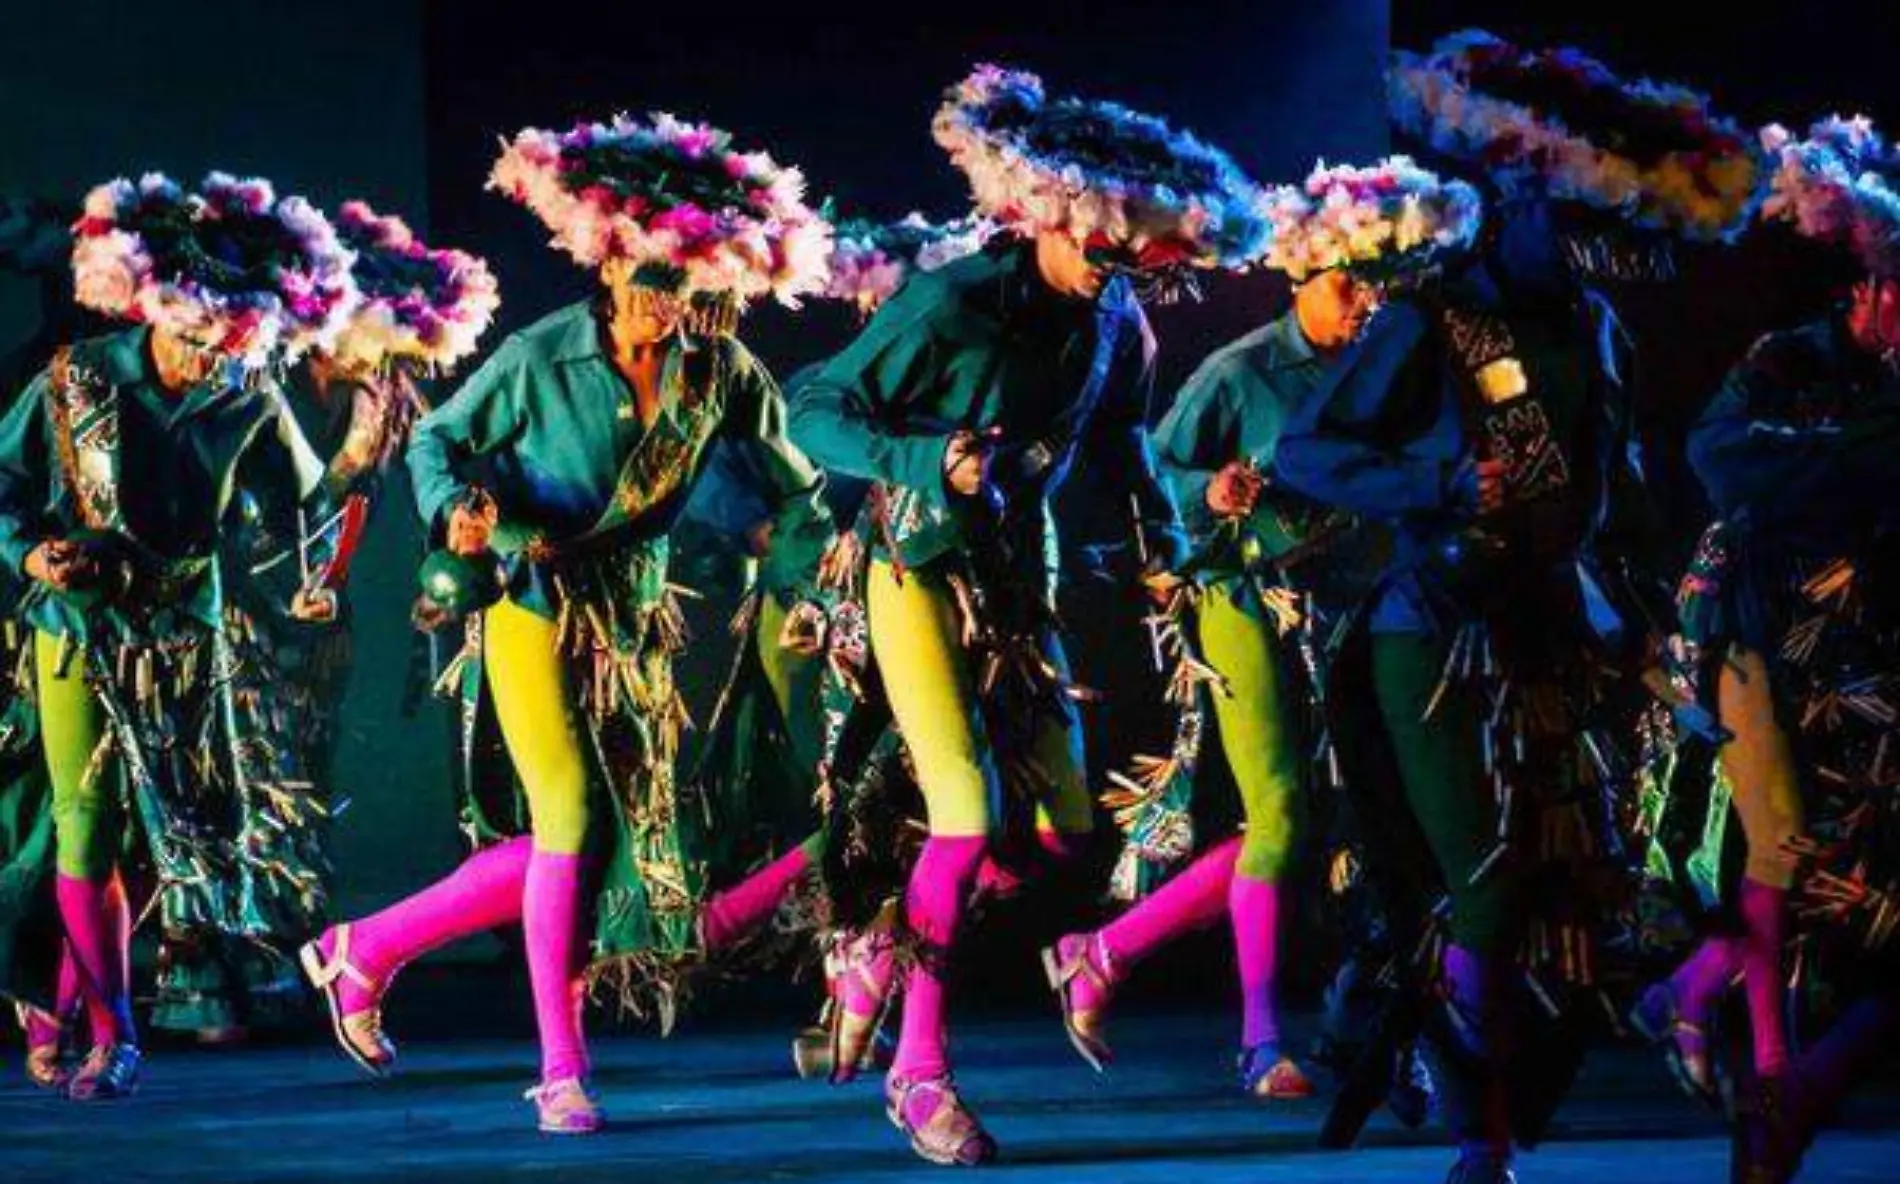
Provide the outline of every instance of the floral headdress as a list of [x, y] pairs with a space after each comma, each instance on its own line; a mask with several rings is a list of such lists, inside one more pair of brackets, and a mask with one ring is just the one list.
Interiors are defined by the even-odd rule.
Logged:
[[1475, 188], [1461, 181], [1444, 180], [1404, 156], [1393, 156], [1369, 168], [1318, 165], [1301, 186], [1282, 186], [1269, 193], [1263, 206], [1273, 231], [1263, 263], [1298, 282], [1315, 273], [1340, 267], [1379, 279], [1425, 267], [1447, 253], [1470, 246], [1482, 225], [1482, 202]]
[[1041, 80], [1033, 74], [983, 64], [946, 94], [933, 122], [933, 135], [969, 179], [979, 214], [1024, 235], [1050, 230], [1065, 231], [1087, 246], [1122, 251], [1140, 267], [1239, 267], [1259, 253], [1266, 227], [1259, 211], [1259, 188], [1225, 153], [1155, 118], [1113, 103], [1069, 98], [1046, 99]]
[[500, 301], [496, 279], [483, 260], [462, 251], [427, 247], [398, 217], [380, 215], [362, 201], [350, 201], [340, 207], [336, 221], [339, 238], [355, 257], [353, 273], [363, 298], [342, 329], [333, 351], [340, 357], [364, 359], [376, 365], [407, 358], [434, 370], [446, 370], [474, 352], [480, 338], [491, 324]]
[[661, 113], [644, 120], [619, 115], [610, 123], [582, 123], [563, 133], [526, 128], [507, 144], [492, 170], [489, 185], [537, 214], [553, 233], [552, 242], [584, 266], [596, 267], [615, 257], [633, 264], [637, 281], [745, 302], [769, 294], [788, 306], [824, 287], [831, 232], [828, 221], [804, 202], [804, 180], [798, 169], [781, 167], [766, 153], [734, 151], [728, 132]]
[[1638, 228], [1671, 233], [1694, 241], [1733, 238], [1747, 223], [1761, 184], [1761, 161], [1739, 125], [1713, 114], [1706, 96], [1677, 85], [1619, 78], [1601, 63], [1573, 49], [1536, 50], [1519, 47], [1486, 32], [1471, 30], [1442, 39], [1429, 55], [1397, 52], [1388, 77], [1389, 110], [1396, 127], [1442, 155], [1483, 169], [1508, 193], [1537, 188], [1553, 198], [1612, 212]]
[[1774, 158], [1777, 166], [1762, 216], [1791, 222], [1799, 234], [1850, 248], [1870, 274], [1888, 278], [1900, 276], [1900, 152], [1885, 141], [1865, 116], [1845, 120], [1837, 116], [1814, 124], [1802, 140], [1779, 125], [1769, 125], [1761, 134], [1762, 145]]
[[838, 224], [831, 260], [830, 279], [824, 293], [827, 298], [851, 301], [867, 313], [881, 304], [900, 287], [912, 270], [933, 271], [954, 260], [977, 252], [994, 232], [995, 226], [981, 219], [968, 218], [946, 223], [932, 223], [915, 211], [900, 221], [885, 224], [854, 219]]
[[118, 179], [91, 190], [74, 229], [73, 265], [78, 303], [113, 317], [162, 327], [251, 369], [296, 358], [314, 346], [330, 344], [360, 297], [351, 275], [352, 257], [323, 215], [300, 196], [277, 199], [269, 182], [214, 172], [191, 194], [161, 174], [147, 174], [136, 183]]

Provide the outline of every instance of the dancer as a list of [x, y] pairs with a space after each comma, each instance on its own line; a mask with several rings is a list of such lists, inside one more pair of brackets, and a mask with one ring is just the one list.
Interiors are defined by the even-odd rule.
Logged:
[[[824, 491], [833, 531], [826, 522], [800, 513], [784, 524], [772, 517], [774, 494], [765, 477], [742, 452], [715, 443], [685, 511], [685, 520], [706, 529], [719, 545], [756, 560], [754, 576], [733, 619], [732, 632], [741, 642], [690, 781], [714, 799], [751, 802], [750, 817], [765, 833], [760, 846], [805, 839], [815, 830], [812, 796], [824, 746], [820, 692], [823, 670], [823, 619], [832, 597], [821, 572], [849, 569], [856, 542], [850, 531], [869, 485], [847, 477], [828, 477]], [[929, 272], [981, 248], [990, 228], [969, 220], [938, 225], [914, 214], [894, 223], [844, 222], [836, 230], [824, 298], [848, 304], [866, 319], [915, 271]], [[761, 779], [784, 778], [784, 788], [766, 795], [783, 806], [761, 801]], [[820, 370], [815, 363], [786, 381], [791, 393]], [[728, 835], [722, 841], [741, 846], [749, 836]]]
[[1506, 1084], [1521, 983], [1585, 1016], [1595, 1012], [1597, 932], [1617, 922], [1618, 903], [1585, 886], [1623, 883], [1615, 848], [1620, 764], [1604, 758], [1629, 729], [1618, 697], [1629, 693], [1651, 644], [1644, 571], [1631, 540], [1641, 540], [1627, 340], [1593, 280], [1600, 268], [1644, 262], [1653, 235], [1721, 240], [1744, 225], [1757, 175], [1746, 138], [1680, 89], [1624, 85], [1604, 67], [1571, 51], [1530, 52], [1478, 32], [1443, 40], [1430, 55], [1397, 54], [1390, 89], [1395, 124], [1488, 190], [1487, 231], [1477, 252], [1438, 282], [1392, 304], [1368, 331], [1363, 360], [1281, 436], [1278, 474], [1294, 491], [1389, 524], [1395, 552], [1336, 671], [1371, 680], [1368, 740], [1389, 747], [1403, 792], [1451, 901], [1441, 975], [1446, 1006], [1430, 1014], [1449, 1126], [1461, 1147], [1453, 1184], [1512, 1181], [1513, 1135], [1533, 1140], [1575, 1063], [1556, 1041], [1540, 1041], [1528, 1076]]
[[[226, 628], [239, 704], [250, 714], [295, 722], [283, 738], [296, 747], [295, 762], [321, 785], [331, 785], [337, 709], [350, 669], [352, 632], [346, 580], [389, 461], [400, 454], [422, 401], [416, 382], [448, 369], [471, 352], [498, 304], [495, 281], [483, 262], [465, 253], [427, 249], [399, 219], [380, 216], [359, 201], [339, 208], [335, 225], [362, 298], [331, 342], [318, 347], [291, 373], [286, 392], [292, 413], [322, 464], [325, 504], [335, 509], [321, 519], [276, 520], [256, 512], [255, 498], [240, 490], [238, 525], [226, 550]], [[152, 1026], [195, 1033], [202, 1043], [232, 1043], [261, 1027], [281, 1026], [301, 1017], [305, 993], [295, 969], [283, 957], [246, 945], [176, 947], [163, 965]], [[323, 798], [310, 811], [285, 819], [293, 827], [280, 843], [309, 875], [328, 879], [326, 835], [331, 803]], [[328, 604], [324, 620], [303, 620], [283, 607], [303, 598]], [[306, 932], [280, 935], [295, 946], [313, 935]]]
[[[958, 1094], [946, 1046], [945, 973], [994, 826], [1004, 821], [997, 791], [1008, 787], [1033, 803], [1038, 842], [1058, 860], [1078, 854], [1093, 828], [1077, 724], [1051, 612], [1048, 500], [1085, 435], [1115, 450], [1101, 465], [1128, 483], [1157, 563], [1146, 579], [1169, 591], [1181, 546], [1174, 511], [1151, 466], [1143, 423], [1153, 348], [1135, 284], [1189, 266], [1237, 265], [1251, 255], [1262, 236], [1257, 190], [1224, 155], [1156, 120], [1110, 104], [1047, 98], [1036, 76], [984, 66], [950, 91], [933, 124], [936, 137], [971, 181], [979, 212], [1005, 229], [983, 252], [913, 279], [880, 310], [860, 337], [800, 390], [792, 414], [793, 438], [826, 468], [874, 482], [872, 556], [865, 579], [870, 649], [925, 800], [930, 832], [910, 874], [902, 910], [910, 957], [899, 1046], [886, 1083], [887, 1112], [921, 1157], [939, 1164], [976, 1164], [993, 1157], [996, 1145]], [[851, 963], [841, 1007], [857, 1036], [836, 1049], [837, 1066], [854, 1065], [899, 975], [891, 944], [872, 926]]]
[[[1264, 262], [1294, 282], [1293, 304], [1281, 317], [1211, 355], [1188, 381], [1156, 432], [1159, 460], [1195, 542], [1201, 591], [1195, 609], [1202, 657], [1222, 677], [1213, 699], [1224, 753], [1241, 796], [1245, 832], [1208, 850], [1159, 891], [1096, 932], [1065, 936], [1043, 956], [1073, 1044], [1098, 1071], [1110, 1057], [1102, 1024], [1116, 987], [1142, 961], [1179, 935], [1225, 916], [1231, 918], [1242, 994], [1241, 1085], [1263, 1098], [1306, 1098], [1313, 1085], [1282, 1047], [1274, 989], [1284, 890], [1299, 823], [1306, 746], [1300, 735], [1298, 698], [1318, 689], [1301, 685], [1294, 636], [1311, 612], [1310, 557], [1341, 524], [1303, 498], [1280, 491], [1273, 476], [1274, 454], [1283, 425], [1323, 392], [1381, 303], [1387, 283], [1468, 247], [1481, 224], [1478, 194], [1463, 182], [1445, 183], [1401, 157], [1368, 169], [1318, 167], [1301, 187], [1282, 187], [1267, 198], [1273, 237]], [[1412, 1099], [1400, 1099], [1402, 1112], [1417, 1113]]]
[[[1878, 889], [1895, 868], [1893, 706], [1882, 675], [1899, 657], [1900, 600], [1891, 581], [1896, 520], [1894, 457], [1900, 433], [1900, 159], [1865, 119], [1816, 123], [1804, 139], [1772, 126], [1762, 139], [1778, 166], [1764, 214], [1852, 259], [1856, 279], [1844, 306], [1800, 328], [1767, 335], [1732, 372], [1690, 433], [1690, 459], [1720, 518], [1704, 537], [1682, 588], [1682, 655], [1690, 682], [1730, 736], [1716, 753], [1746, 839], [1746, 864], [1735, 900], [1737, 931], [1708, 938], [1672, 976], [1647, 990], [1631, 1018], [1664, 1044], [1686, 1085], [1702, 1093], [1716, 1089], [1705, 1035], [1708, 1018], [1733, 980], [1743, 983], [1752, 1036], [1751, 1064], [1743, 1075], [1737, 1178], [1752, 1182], [1791, 1179], [1802, 1147], [1844, 1088], [1846, 1059], [1866, 1055], [1837, 1040], [1796, 1060], [1786, 1030], [1787, 947], [1798, 928], [1807, 939], [1806, 972], [1839, 984], [1874, 983], [1870, 999], [1843, 1030], [1891, 1031], [1892, 998], [1876, 967], [1891, 967], [1891, 904]], [[1790, 892], [1807, 922], [1791, 925]]]
[[[869, 483], [828, 473], [824, 493], [835, 532], [784, 530], [766, 514], [771, 497], [756, 469], [731, 450], [715, 447], [684, 514], [737, 554], [757, 554], [756, 574], [733, 619], [732, 631], [741, 641], [689, 782], [713, 800], [743, 801], [757, 835], [722, 836], [723, 842], [749, 860], [755, 850], [797, 841], [815, 864], [823, 859], [828, 827], [820, 815], [820, 771], [831, 766], [827, 738], [839, 731], [827, 723], [852, 695], [833, 670], [830, 654], [832, 617], [852, 614], [865, 545], [857, 526]], [[845, 221], [837, 226], [824, 298], [849, 305], [866, 320], [915, 272], [930, 272], [980, 249], [994, 229], [976, 218], [935, 224], [915, 212], [896, 222]], [[792, 1044], [793, 1065], [802, 1078], [831, 1076], [833, 1013], [841, 964], [827, 957], [827, 995], [816, 1024], [799, 1031]], [[852, 934], [823, 927], [830, 909], [820, 907], [781, 918], [794, 925], [819, 924], [821, 946], [831, 951], [850, 944]], [[821, 362], [796, 372], [785, 386], [791, 395], [820, 370]], [[889, 769], [897, 742], [893, 736], [867, 763]], [[889, 1053], [888, 1042], [879, 1036], [866, 1051], [866, 1065]]]
[[542, 1053], [540, 1084], [529, 1092], [542, 1131], [571, 1135], [600, 1129], [602, 1112], [586, 1085], [589, 1063], [581, 1032], [584, 974], [670, 1012], [678, 975], [695, 960], [764, 922], [803, 875], [808, 860], [795, 849], [728, 894], [706, 900], [706, 811], [676, 792], [673, 767], [683, 712], [672, 682], [672, 661], [684, 638], [667, 579], [668, 535], [712, 440], [732, 441], [767, 476], [776, 512], [819, 515], [816, 474], [782, 439], [782, 401], [768, 373], [732, 333], [745, 302], [769, 294], [789, 303], [823, 285], [830, 227], [802, 201], [803, 178], [760, 153], [738, 153], [724, 131], [659, 116], [582, 124], [565, 133], [524, 130], [502, 152], [490, 184], [543, 219], [560, 247], [600, 276], [601, 296], [558, 311], [508, 339], [458, 392], [417, 424], [408, 457], [420, 514], [447, 546], [425, 566], [425, 619], [432, 623], [471, 606], [465, 650], [442, 684], [464, 696], [464, 720], [497, 723], [525, 799], [528, 834], [510, 834], [521, 806], [470, 800], [465, 821], [484, 846], [448, 878], [368, 918], [331, 928], [302, 951], [307, 975], [326, 997], [341, 1048], [371, 1072], [387, 1071], [396, 1055], [379, 1021], [384, 992], [402, 965], [450, 940], [520, 920], [524, 931]]
[[[160, 893], [161, 950], [292, 939], [322, 907], [322, 888], [284, 833], [315, 796], [308, 778], [289, 763], [268, 760], [273, 722], [247, 710], [234, 683], [212, 675], [228, 663], [217, 555], [235, 489], [251, 489], [267, 515], [321, 510], [319, 473], [267, 370], [332, 334], [356, 298], [345, 251], [322, 216], [300, 198], [277, 199], [268, 183], [212, 173], [196, 194], [153, 174], [94, 189], [77, 226], [74, 265], [80, 302], [133, 327], [63, 349], [0, 423], [0, 556], [34, 581], [20, 608], [31, 630], [40, 736], [51, 781], [59, 912], [90, 1013], [92, 1049], [65, 1087], [74, 1100], [119, 1098], [136, 1088], [141, 1060], [130, 1004], [128, 953], [131, 914], [118, 864], [125, 810], [135, 815]], [[320, 619], [324, 607], [300, 600], [296, 614]]]

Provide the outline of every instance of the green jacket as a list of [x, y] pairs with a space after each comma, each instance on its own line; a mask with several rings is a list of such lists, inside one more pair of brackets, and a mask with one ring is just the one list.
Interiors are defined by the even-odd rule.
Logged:
[[[1291, 311], [1214, 352], [1191, 375], [1155, 432], [1157, 459], [1194, 544], [1202, 576], [1215, 585], [1229, 585], [1259, 558], [1277, 558], [1301, 543], [1319, 511], [1309, 500], [1273, 487], [1272, 474], [1280, 438], [1288, 421], [1322, 394], [1332, 370], [1308, 342]], [[1209, 482], [1226, 464], [1250, 460], [1270, 481], [1255, 511], [1244, 523], [1221, 519], [1207, 506]]]
[[[227, 515], [240, 488], [253, 494], [268, 514], [290, 511], [317, 487], [321, 468], [278, 393], [228, 385], [216, 378], [175, 397], [161, 388], [148, 350], [149, 328], [135, 327], [77, 343], [70, 354], [74, 373], [118, 392], [119, 424], [117, 499], [125, 533], [160, 562], [189, 564], [210, 559], [224, 531]], [[0, 562], [21, 573], [27, 555], [41, 542], [80, 530], [83, 524], [63, 470], [49, 408], [52, 374], [42, 371], [0, 422]], [[87, 619], [62, 598], [36, 585], [26, 596], [26, 614], [34, 625], [56, 633], [82, 633]], [[198, 580], [186, 611], [209, 624], [217, 620], [215, 580]]]
[[913, 278], [875, 315], [860, 336], [795, 394], [790, 428], [797, 443], [826, 469], [881, 484], [890, 495], [887, 511], [900, 560], [914, 567], [982, 544], [970, 536], [970, 509], [949, 496], [941, 468], [951, 438], [962, 431], [984, 434], [1001, 449], [1049, 448], [1055, 463], [1010, 492], [1023, 554], [1045, 564], [1041, 541], [1048, 498], [1064, 476], [1075, 446], [1086, 439], [1099, 470], [1117, 474], [1133, 495], [1147, 537], [1166, 563], [1177, 563], [1185, 548], [1172, 504], [1156, 475], [1147, 440], [1146, 415], [1153, 377], [1154, 338], [1128, 282], [1114, 278], [1093, 303], [1062, 297], [1041, 281], [1030, 245], [1012, 240]]
[[[512, 336], [446, 401], [416, 424], [407, 456], [419, 511], [429, 524], [440, 527], [446, 506], [476, 484], [494, 496], [501, 511], [496, 548], [512, 558], [511, 589], [530, 608], [554, 615], [545, 583], [522, 553], [533, 542], [574, 543], [611, 528], [643, 541], [663, 538], [677, 519], [708, 450], [715, 442], [743, 456], [771, 492], [781, 530], [818, 530], [811, 520], [824, 518], [818, 473], [785, 439], [783, 398], [765, 367], [736, 339], [684, 339], [667, 353], [661, 373], [662, 408], [651, 431], [639, 424], [633, 390], [611, 363], [591, 301], [559, 310]], [[624, 482], [623, 473], [642, 455], [667, 458], [661, 470]], [[653, 494], [620, 501], [617, 493]]]

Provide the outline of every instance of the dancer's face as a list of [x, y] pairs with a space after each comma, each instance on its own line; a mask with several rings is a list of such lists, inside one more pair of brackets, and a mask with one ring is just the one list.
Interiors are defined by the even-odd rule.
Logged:
[[686, 304], [680, 295], [633, 282], [634, 267], [624, 259], [613, 259], [602, 265], [600, 278], [612, 295], [616, 335], [625, 345], [636, 346], [657, 343], [677, 331]]
[[1058, 293], [1076, 298], [1094, 300], [1100, 293], [1106, 278], [1105, 271], [1090, 261], [1083, 247], [1066, 233], [1046, 231], [1036, 237], [1036, 251], [1038, 267], [1045, 282]]
[[1900, 349], [1900, 279], [1869, 277], [1853, 289], [1848, 315], [1848, 328], [1855, 342], [1863, 349], [1878, 355], [1885, 355]]
[[161, 327], [154, 327], [151, 339], [152, 354], [162, 385], [175, 392], [200, 384], [208, 378], [216, 362], [216, 354], [209, 348], [177, 332]]
[[1313, 346], [1323, 351], [1340, 349], [1357, 339], [1382, 304], [1383, 294], [1380, 288], [1342, 269], [1332, 269], [1312, 276], [1295, 289], [1296, 314], [1302, 331]]

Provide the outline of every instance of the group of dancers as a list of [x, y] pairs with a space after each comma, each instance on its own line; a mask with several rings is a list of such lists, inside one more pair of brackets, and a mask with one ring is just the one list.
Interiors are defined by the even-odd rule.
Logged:
[[[1326, 858], [1348, 950], [1327, 1017], [1345, 1130], [1380, 1100], [1417, 1124], [1437, 1093], [1461, 1184], [1514, 1180], [1514, 1148], [1538, 1141], [1590, 1042], [1631, 1027], [1660, 1046], [1688, 1090], [1718, 1103], [1733, 1078], [1736, 1180], [1789, 1180], [1824, 1117], [1893, 1032], [1898, 602], [1885, 579], [1900, 428], [1900, 158], [1864, 119], [1747, 133], [1684, 87], [1623, 79], [1576, 51], [1526, 48], [1474, 31], [1391, 62], [1390, 119], [1414, 153], [1263, 187], [1218, 148], [1123, 105], [1047, 94], [1035, 75], [983, 65], [946, 92], [930, 129], [974, 195], [964, 218], [833, 224], [796, 171], [710, 127], [661, 115], [522, 132], [504, 145], [489, 186], [538, 217], [599, 290], [508, 337], [450, 391], [445, 376], [476, 354], [500, 300], [488, 267], [354, 201], [331, 216], [262, 182], [213, 173], [193, 190], [155, 174], [94, 189], [69, 235], [77, 303], [120, 325], [62, 346], [0, 421], [0, 552], [16, 584], [8, 630], [0, 988], [19, 1001], [32, 1079], [79, 1102], [131, 1095], [143, 1071], [128, 949], [135, 917], [148, 917], [160, 944], [154, 1024], [215, 1033], [320, 994], [343, 1052], [373, 1075], [398, 1063], [382, 1004], [404, 965], [461, 937], [519, 924], [540, 1036], [539, 1129], [577, 1135], [603, 1126], [581, 1022], [590, 997], [673, 1015], [704, 966], [755, 963], [790, 937], [823, 950], [825, 1010], [794, 1047], [801, 1070], [840, 1082], [882, 1066], [887, 1116], [926, 1161], [976, 1166], [998, 1150], [952, 1076], [946, 1001], [974, 907], [1042, 885], [1078, 890], [1098, 837], [1075, 684], [1063, 649], [1052, 494], [1079, 465], [1092, 493], [1132, 507], [1127, 538], [1096, 557], [1139, 601], [1168, 711], [1168, 750], [1118, 775], [1103, 799], [1120, 832], [1107, 925], [1054, 938], [1041, 967], [1074, 1050], [1106, 1068], [1115, 995], [1176, 936], [1226, 919], [1241, 985], [1239, 1084], [1260, 1099], [1309, 1097], [1316, 1086], [1280, 1028], [1275, 985], [1297, 863]], [[458, 703], [466, 860], [444, 879], [365, 918], [326, 909], [329, 721], [348, 662], [350, 557], [394, 462], [404, 463], [429, 540], [415, 616], [443, 656], [435, 688]], [[1742, 358], [1691, 431], [1688, 458], [1718, 517], [1680, 573], [1640, 463], [1635, 350], [1614, 306], [1627, 285], [1676, 283], [1674, 247], [1717, 250], [1766, 221], [1792, 227], [1847, 298]], [[688, 521], [750, 562], [738, 652], [710, 734], [687, 762], [673, 664], [686, 638], [668, 553]], [[1208, 357], [1153, 424], [1156, 337], [1143, 309], [1219, 272], [1278, 271], [1294, 292], [1285, 313]], [[865, 318], [855, 340], [782, 386], [736, 334], [749, 304], [845, 300]], [[1239, 832], [1204, 842], [1194, 786], [1217, 742], [1240, 798]], [[1749, 1030], [1725, 1058], [1713, 1022], [1739, 982]], [[1692, 933], [1703, 938], [1671, 976], [1644, 981]]]

